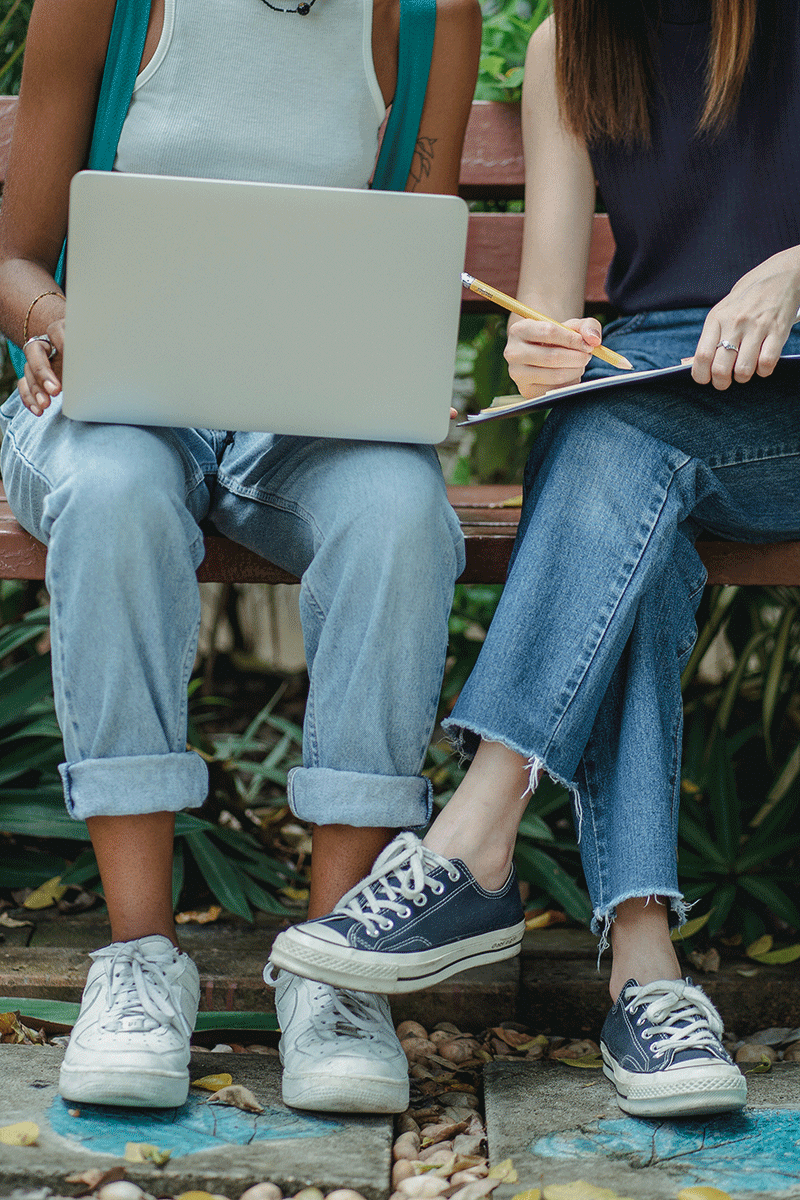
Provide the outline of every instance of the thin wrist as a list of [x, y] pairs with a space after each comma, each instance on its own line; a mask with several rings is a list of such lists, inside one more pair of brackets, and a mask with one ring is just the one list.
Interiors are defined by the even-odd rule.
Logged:
[[23, 319], [22, 338], [23, 343], [27, 341], [33, 336], [44, 334], [53, 322], [64, 316], [65, 295], [55, 287], [41, 292], [31, 299]]

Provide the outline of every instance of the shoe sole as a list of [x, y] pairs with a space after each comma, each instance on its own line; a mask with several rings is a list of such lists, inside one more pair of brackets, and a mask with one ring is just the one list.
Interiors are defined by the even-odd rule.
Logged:
[[286, 931], [276, 938], [270, 957], [270, 964], [301, 976], [339, 987], [381, 994], [403, 994], [423, 989], [468, 969], [509, 959], [519, 953], [526, 922], [521, 921], [517, 925], [426, 951], [410, 953], [383, 953], [360, 950], [346, 945], [337, 947], [298, 929]]
[[714, 1074], [700, 1075], [702, 1068], [682, 1068], [656, 1075], [643, 1075], [626, 1071], [617, 1064], [605, 1047], [601, 1044], [605, 1074], [615, 1086], [619, 1108], [633, 1116], [647, 1117], [708, 1115], [731, 1111], [744, 1107], [747, 1097], [747, 1084], [743, 1075], [735, 1068]]
[[364, 1077], [320, 1080], [312, 1076], [287, 1074], [284, 1070], [282, 1082], [282, 1099], [287, 1106], [312, 1111], [383, 1114], [401, 1113], [407, 1109], [409, 1102], [409, 1089], [408, 1080], [388, 1081], [384, 1079]]
[[59, 1079], [59, 1092], [66, 1101], [136, 1107], [173, 1108], [182, 1106], [187, 1100], [189, 1089], [188, 1071], [177, 1073], [149, 1072], [136, 1068], [129, 1072], [118, 1068], [113, 1071], [93, 1071], [62, 1066]]

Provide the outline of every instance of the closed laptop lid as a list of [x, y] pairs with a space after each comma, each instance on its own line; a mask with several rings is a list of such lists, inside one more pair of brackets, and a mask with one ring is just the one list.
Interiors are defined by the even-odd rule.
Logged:
[[84, 171], [75, 176], [71, 186], [63, 411], [73, 419], [415, 442], [440, 442], [448, 428], [467, 226], [467, 206], [457, 197], [136, 175]]

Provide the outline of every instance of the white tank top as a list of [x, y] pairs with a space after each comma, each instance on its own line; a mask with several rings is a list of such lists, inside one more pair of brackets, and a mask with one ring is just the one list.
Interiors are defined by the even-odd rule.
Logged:
[[[372, 60], [372, 0], [317, 0], [308, 15], [275, 12], [262, 0], [165, 0], [164, 26], [154, 57], [138, 77], [119, 141], [115, 169], [125, 172], [365, 188], [375, 165], [378, 130], [386, 112]], [[296, 0], [274, 0], [277, 7], [295, 8]]]

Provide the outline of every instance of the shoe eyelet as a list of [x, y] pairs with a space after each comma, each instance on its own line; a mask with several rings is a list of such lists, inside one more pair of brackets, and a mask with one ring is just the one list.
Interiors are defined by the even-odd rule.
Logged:
[[408, 919], [412, 914], [412, 910], [406, 906], [399, 911], [398, 915], [403, 919]]
[[641, 1017], [637, 1018], [636, 1023], [637, 1027], [639, 1027], [643, 1025], [645, 1020], [644, 1016], [639, 1016]]
[[438, 896], [442, 895], [445, 889], [443, 884], [439, 883], [435, 883], [431, 885], [431, 890]]
[[380, 929], [385, 931], [389, 931], [393, 930], [394, 926], [392, 920], [387, 918], [379, 922]]
[[414, 898], [413, 902], [415, 906], [420, 907], [424, 907], [427, 903], [427, 898], [424, 894], [420, 894]]
[[451, 872], [453, 873], [448, 872], [448, 876], [451, 881], [455, 882], [459, 881], [461, 877], [458, 871]]
[[379, 936], [379, 930], [368, 930], [368, 936], [374, 939]]

